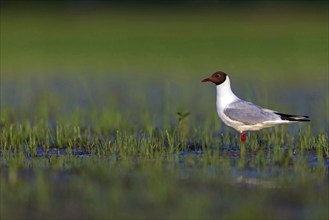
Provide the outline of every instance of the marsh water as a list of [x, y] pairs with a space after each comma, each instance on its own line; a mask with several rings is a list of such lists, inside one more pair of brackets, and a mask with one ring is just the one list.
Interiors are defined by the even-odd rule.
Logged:
[[[15, 111], [25, 111], [32, 116], [43, 107], [48, 108], [50, 121], [60, 117], [66, 117], [74, 115], [77, 111], [84, 112], [94, 111], [99, 115], [104, 111], [118, 110], [123, 115], [128, 114], [132, 125], [136, 122], [141, 122], [147, 112], [150, 116], [153, 123], [160, 127], [164, 126], [162, 119], [166, 117], [173, 126], [177, 121], [176, 115], [177, 111], [191, 112], [190, 120], [197, 120], [202, 127], [202, 120], [215, 114], [215, 86], [199, 82], [206, 74], [200, 74], [199, 79], [194, 75], [187, 81], [180, 77], [171, 77], [158, 79], [154, 76], [148, 76], [130, 73], [127, 77], [123, 74], [111, 73], [100, 76], [96, 74], [73, 74], [66, 76], [62, 74], [50, 74], [50, 76], [42, 76], [38, 75], [19, 78], [7, 76], [2, 78], [1, 91], [1, 110], [8, 109]], [[314, 84], [301, 81], [296, 84], [284, 83], [278, 85], [277, 81], [264, 83], [252, 80], [242, 82], [233, 75], [232, 84], [233, 91], [241, 98], [262, 106], [274, 109], [286, 113], [305, 115], [310, 115], [312, 131], [325, 130], [328, 123], [326, 108], [328, 88], [325, 81]], [[86, 117], [85, 122], [91, 121], [91, 117]], [[221, 126], [213, 129], [219, 130]], [[298, 127], [297, 124], [291, 127]]]
[[[228, 134], [233, 138], [238, 137], [238, 133], [226, 127], [217, 117], [215, 109], [215, 85], [203, 84], [198, 79], [185, 81], [175, 77], [159, 80], [155, 77], [140, 76], [136, 72], [136, 79], [131, 77], [135, 74], [129, 74], [129, 78], [121, 74], [96, 75], [83, 73], [78, 76], [65, 76], [65, 74], [53, 74], [47, 77], [34, 76], [20, 79], [8, 77], [2, 79], [1, 94], [7, 94], [1, 96], [1, 110], [18, 121], [31, 120], [31, 126], [39, 120], [35, 115], [40, 115], [45, 118], [51, 132], [55, 134], [58, 121], [64, 122], [69, 119], [74, 124], [80, 124], [84, 129], [90, 129], [101, 124], [94, 124], [101, 121], [105, 114], [114, 114], [108, 124], [103, 125], [107, 130], [99, 136], [95, 133], [92, 138], [104, 139], [115, 142], [117, 138], [117, 130], [128, 129], [137, 141], [148, 136], [144, 130], [150, 125], [159, 132], [179, 126], [177, 111], [190, 112], [184, 123], [188, 130], [210, 125], [209, 133], [216, 139], [222, 139], [223, 135]], [[246, 83], [234, 82], [234, 75], [232, 88], [238, 96], [252, 102], [287, 113], [309, 115], [311, 119], [310, 123], [293, 124], [289, 126], [284, 126], [287, 132], [297, 139], [300, 133], [309, 129], [313, 135], [325, 132], [328, 121], [326, 109], [327, 88], [323, 85], [309, 85], [302, 88], [297, 85], [274, 85], [269, 82], [266, 86], [258, 86], [256, 81]], [[199, 136], [189, 138], [187, 134], [186, 146], [172, 153], [175, 160], [184, 165], [184, 158], [192, 155], [197, 158], [206, 151], [214, 153], [214, 149], [219, 148], [218, 154], [231, 159], [234, 167], [234, 160], [240, 159], [240, 143], [237, 141], [220, 146], [214, 143], [209, 146], [202, 145]], [[82, 158], [95, 156], [87, 145], [67, 149], [67, 146], [58, 146], [50, 142], [49, 147], [36, 146], [35, 151], [35, 156], [29, 159], [56, 156], [73, 156]], [[324, 154], [320, 161], [315, 150], [310, 150], [302, 156], [309, 162], [309, 166], [324, 166], [328, 170], [329, 158]], [[249, 132], [248, 139], [256, 135], [259, 146], [259, 151], [265, 151], [264, 157], [273, 157], [273, 145], [267, 145], [266, 136], [262, 136], [262, 132]], [[283, 151], [293, 150], [293, 157], [296, 157], [295, 146], [284, 146]], [[251, 175], [255, 175], [254, 171], [246, 173]], [[139, 155], [139, 159], [143, 159], [143, 155]], [[274, 131], [270, 127], [269, 132]], [[252, 154], [246, 157], [252, 158]], [[204, 77], [200, 73], [200, 78]]]

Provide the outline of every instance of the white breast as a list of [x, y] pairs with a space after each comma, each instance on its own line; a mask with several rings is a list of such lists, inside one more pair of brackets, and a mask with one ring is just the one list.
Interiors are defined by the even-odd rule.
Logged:
[[239, 98], [232, 92], [230, 84], [230, 80], [228, 76], [227, 75], [226, 81], [221, 84], [216, 86], [216, 106], [218, 115], [225, 124], [231, 127], [240, 132], [242, 132], [241, 131], [240, 127], [244, 124], [243, 123], [235, 121], [232, 120], [225, 115], [224, 112], [225, 107], [235, 101], [239, 100]]

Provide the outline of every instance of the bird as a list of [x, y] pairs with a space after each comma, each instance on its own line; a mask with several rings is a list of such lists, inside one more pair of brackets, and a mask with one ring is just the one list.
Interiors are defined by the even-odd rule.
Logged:
[[273, 110], [261, 107], [250, 102], [243, 100], [239, 98], [232, 92], [231, 87], [230, 78], [225, 72], [221, 71], [217, 71], [209, 77], [202, 80], [201, 82], [213, 82], [216, 86], [216, 105], [217, 113], [219, 117], [227, 126], [231, 127], [240, 133], [240, 138], [241, 142], [245, 142], [246, 138], [245, 131], [257, 131], [261, 129], [270, 127], [282, 124], [287, 124], [297, 122], [306, 122], [310, 121], [309, 116], [305, 116], [288, 114], [283, 113]]

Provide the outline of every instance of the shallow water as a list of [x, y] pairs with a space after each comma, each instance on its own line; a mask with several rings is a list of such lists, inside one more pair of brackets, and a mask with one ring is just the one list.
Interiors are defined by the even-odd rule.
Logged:
[[[1, 111], [8, 110], [14, 114], [17, 119], [25, 115], [31, 119], [39, 113], [47, 114], [50, 124], [54, 126], [58, 118], [70, 118], [77, 113], [84, 114], [84, 123], [88, 125], [92, 122], [91, 114], [98, 116], [107, 112], [116, 113], [124, 118], [129, 117], [132, 124], [139, 126], [145, 124], [145, 117], [148, 117], [151, 123], [160, 128], [164, 127], [167, 123], [172, 124], [177, 124], [176, 111], [191, 112], [189, 119], [201, 125], [204, 120], [211, 114], [215, 114], [215, 92], [212, 85], [205, 85], [197, 81], [190, 81], [182, 83], [168, 79], [155, 82], [147, 77], [142, 76], [135, 80], [124, 76], [114, 76], [110, 73], [108, 77], [82, 74], [78, 77], [58, 75], [38, 78], [34, 77], [20, 79], [8, 77], [2, 78], [1, 89]], [[325, 85], [311, 85], [301, 88], [296, 85], [286, 87], [282, 85], [276, 86], [272, 84], [246, 87], [238, 81], [233, 88], [237, 95], [244, 99], [265, 107], [274, 109], [285, 113], [309, 115], [311, 119], [310, 123], [314, 132], [326, 131], [328, 122], [326, 110], [327, 89]], [[297, 131], [300, 126], [289, 126]]]
[[[117, 154], [104, 158], [100, 158], [96, 154], [90, 153], [90, 149], [81, 147], [79, 148], [51, 148], [45, 149], [41, 147], [37, 147], [35, 156], [31, 156], [30, 153], [25, 153], [27, 160], [37, 160], [55, 157], [68, 157], [72, 159], [77, 158], [88, 160], [88, 158], [93, 158], [101, 160], [115, 160], [118, 165], [128, 159], [136, 165], [140, 164], [142, 162], [153, 160], [162, 160], [167, 157], [172, 157], [171, 162], [165, 162], [170, 166], [172, 165], [179, 166], [182, 171], [181, 174], [181, 178], [188, 178], [190, 174], [188, 174], [196, 168], [190, 167], [191, 160], [195, 162], [203, 159], [208, 154], [212, 155], [212, 157], [218, 157], [229, 162], [230, 166], [227, 168], [230, 173], [232, 184], [236, 184], [248, 186], [259, 186], [273, 188], [279, 187], [279, 184], [275, 184], [273, 181], [281, 176], [274, 173], [281, 173], [283, 166], [278, 164], [267, 165], [265, 169], [259, 164], [252, 162], [258, 152], [247, 152], [245, 156], [241, 151], [240, 147], [232, 148], [222, 148], [218, 150], [210, 149], [203, 150], [194, 148], [172, 153], [165, 153], [157, 159], [153, 159], [147, 158], [142, 155], [132, 157], [124, 158]], [[320, 159], [315, 151], [309, 151], [301, 155], [294, 152], [291, 164], [291, 170], [288, 175], [292, 179], [299, 179], [300, 174], [293, 169], [293, 164], [299, 161], [303, 161], [303, 166], [307, 166], [311, 169], [318, 167], [326, 169], [328, 174], [329, 166], [329, 159], [325, 155]], [[207, 171], [208, 175], [213, 176], [217, 175], [216, 169], [218, 169], [214, 164], [208, 166]], [[271, 155], [273, 155], [273, 149], [269, 149], [272, 153], [270, 155], [267, 149], [261, 149], [264, 153], [264, 159], [268, 161], [272, 160]], [[244, 161], [243, 169], [238, 165], [240, 161]], [[303, 175], [313, 176], [317, 174], [311, 172]], [[12, 151], [11, 156], [17, 155], [19, 153]], [[0, 152], [0, 156], [4, 156], [1, 150]], [[326, 182], [329, 183], [329, 174]], [[287, 179], [287, 173], [285, 175]]]

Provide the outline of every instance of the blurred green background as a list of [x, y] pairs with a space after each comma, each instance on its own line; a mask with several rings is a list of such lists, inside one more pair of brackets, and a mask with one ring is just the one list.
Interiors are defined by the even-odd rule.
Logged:
[[325, 4], [311, 4], [305, 0], [300, 3], [287, 2], [266, 2], [257, 4], [253, 1], [237, 4], [216, 4], [213, 8], [203, 5], [183, 4], [151, 7], [145, 3], [138, 7], [123, 7], [108, 5], [102, 6], [86, 2], [72, 1], [71, 4], [53, 5], [44, 5], [15, 7], [11, 5], [2, 7], [1, 16], [1, 72], [4, 77], [10, 74], [20, 74], [25, 75], [33, 73], [46, 74], [52, 73], [61, 74], [84, 73], [130, 74], [137, 75], [146, 74], [155, 75], [162, 74], [168, 77], [180, 75], [183, 79], [190, 76], [202, 76], [218, 69], [237, 75], [243, 79], [251, 78], [250, 74], [268, 76], [270, 80], [284, 80], [289, 82], [304, 81], [305, 77], [320, 83], [327, 75], [328, 41], [328, 9]]

